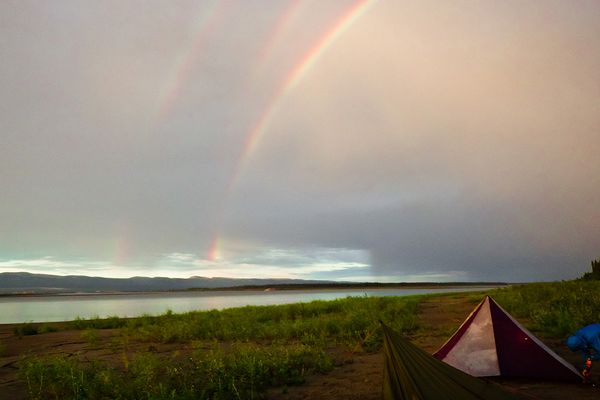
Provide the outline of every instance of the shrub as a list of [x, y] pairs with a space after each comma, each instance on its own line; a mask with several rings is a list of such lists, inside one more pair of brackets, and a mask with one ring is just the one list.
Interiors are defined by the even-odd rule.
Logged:
[[39, 333], [38, 328], [37, 326], [30, 322], [27, 322], [27, 323], [19, 325], [13, 328], [13, 332], [16, 336], [20, 337], [24, 336], [35, 335]]
[[82, 330], [87, 329], [110, 329], [121, 328], [127, 324], [127, 320], [116, 316], [110, 316], [112, 317], [104, 318], [95, 317], [88, 319], [78, 317], [73, 321], [71, 321], [68, 325], [69, 328]]
[[56, 326], [47, 324], [43, 324], [39, 329], [39, 333], [48, 333], [55, 332], [59, 331], [59, 328]]
[[85, 340], [90, 346], [95, 347], [100, 343], [100, 337], [98, 331], [95, 329], [87, 329], [82, 332], [81, 333], [81, 338]]

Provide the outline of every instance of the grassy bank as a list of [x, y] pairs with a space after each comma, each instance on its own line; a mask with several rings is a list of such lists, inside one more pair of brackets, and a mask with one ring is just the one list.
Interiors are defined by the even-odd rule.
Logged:
[[593, 323], [597, 323], [600, 317], [600, 281], [570, 281], [546, 283], [535, 283], [504, 288], [495, 292], [494, 297], [503, 307], [517, 318], [525, 319], [530, 323], [529, 327], [542, 336], [549, 337], [561, 338], [571, 334], [580, 327]]
[[[377, 323], [381, 319], [398, 331], [415, 335], [430, 335], [436, 333], [419, 328], [419, 302], [430, 296], [364, 298], [363, 297], [275, 306], [246, 307], [219, 311], [196, 312], [125, 319], [118, 318], [79, 320], [60, 326], [47, 325], [42, 329], [47, 332], [59, 329], [79, 329], [88, 346], [114, 353], [111, 362], [85, 359], [77, 356], [29, 357], [20, 362], [20, 376], [27, 384], [31, 399], [259, 399], [266, 387], [273, 386], [287, 386], [302, 383], [307, 375], [328, 372], [336, 361], [332, 356], [332, 349], [374, 352], [381, 348], [381, 335]], [[498, 302], [524, 324], [542, 337], [562, 338], [585, 324], [596, 322], [600, 308], [600, 282], [577, 281], [520, 285], [489, 291]], [[470, 298], [474, 305], [482, 298], [483, 292], [468, 294], [439, 294], [434, 296], [461, 296]], [[118, 328], [119, 333], [108, 342], [103, 341], [101, 331], [109, 328]], [[14, 331], [18, 334], [35, 334], [36, 326], [24, 325]], [[171, 346], [169, 352], [155, 352], [154, 346]]]
[[[401, 331], [410, 332], [417, 329], [416, 317], [420, 297], [391, 297], [371, 298], [363, 297], [275, 306], [247, 307], [219, 311], [195, 312], [180, 314], [167, 313], [161, 316], [146, 316], [129, 320], [114, 318], [106, 319], [78, 320], [68, 324], [69, 328], [81, 329], [81, 336], [93, 347], [108, 347], [117, 355], [122, 353], [118, 363], [105, 363], [79, 359], [75, 357], [56, 356], [43, 358], [29, 357], [21, 362], [21, 379], [26, 380], [31, 399], [247, 399], [260, 398], [261, 391], [270, 386], [283, 386], [301, 383], [307, 375], [331, 370], [333, 361], [325, 350], [334, 345], [348, 350], [375, 351], [381, 347], [381, 336], [378, 328], [379, 320], [389, 321], [390, 325]], [[150, 351], [129, 351], [128, 347], [132, 342], [178, 344], [189, 350], [157, 355]], [[106, 344], [100, 342], [99, 328], [120, 328], [120, 336]], [[30, 334], [33, 328], [25, 324], [24, 332]]]
[[257, 399], [264, 388], [270, 386], [279, 386], [302, 383], [305, 375], [328, 371], [332, 366], [330, 360], [323, 351], [310, 346], [294, 344], [285, 346], [281, 345], [258, 346], [251, 344], [235, 343], [226, 352], [217, 346], [211, 349], [198, 348], [184, 358], [180, 358], [176, 354], [166, 357], [148, 352], [137, 353], [132, 356], [125, 354], [120, 365], [97, 362], [85, 362], [65, 356], [57, 356], [46, 358], [29, 358], [21, 363], [21, 377], [26, 381], [31, 399], [233, 399]]

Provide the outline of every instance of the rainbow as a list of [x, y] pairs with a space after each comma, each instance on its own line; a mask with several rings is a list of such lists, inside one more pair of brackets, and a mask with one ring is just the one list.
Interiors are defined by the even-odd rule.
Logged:
[[220, 257], [220, 250], [219, 252], [220, 247], [219, 245], [220, 240], [220, 236], [217, 232], [217, 234], [215, 234], [210, 244], [207, 256], [207, 260], [212, 261], [217, 261]]
[[[272, 121], [283, 101], [299, 84], [315, 66], [326, 51], [361, 17], [379, 0], [357, 0], [344, 12], [291, 69], [275, 91], [270, 101], [252, 128], [246, 136], [238, 162], [228, 186], [225, 199], [223, 203], [220, 220], [222, 220], [225, 206], [228, 202], [240, 178], [245, 166], [256, 148], [258, 143], [268, 129]], [[211, 262], [219, 259], [219, 244], [221, 240], [220, 223], [217, 223], [218, 227], [211, 242], [207, 257]], [[282, 29], [276, 29], [279, 33]], [[288, 16], [284, 17], [289, 20]]]
[[177, 100], [181, 95], [183, 89], [191, 74], [192, 69], [205, 44], [223, 18], [226, 12], [221, 2], [207, 2], [208, 5], [199, 12], [195, 19], [194, 38], [189, 45], [183, 48], [177, 56], [172, 68], [164, 85], [158, 101], [157, 111], [158, 121], [162, 122], [169, 116]]
[[235, 186], [242, 170], [245, 164], [257, 146], [257, 144], [268, 128], [274, 116], [277, 112], [284, 98], [307, 76], [309, 72], [317, 63], [319, 59], [343, 33], [371, 7], [378, 0], [358, 0], [350, 7], [300, 60], [290, 71], [279, 87], [272, 99], [259, 118], [257, 122], [246, 138], [236, 171], [233, 177], [230, 186]]
[[267, 37], [268, 39], [259, 51], [258, 54], [258, 58], [257, 67], [255, 67], [256, 72], [261, 70], [263, 66], [267, 64], [271, 58], [273, 51], [279, 44], [294, 20], [297, 16], [302, 6], [307, 3], [302, 0], [292, 0], [280, 17], [272, 30]]

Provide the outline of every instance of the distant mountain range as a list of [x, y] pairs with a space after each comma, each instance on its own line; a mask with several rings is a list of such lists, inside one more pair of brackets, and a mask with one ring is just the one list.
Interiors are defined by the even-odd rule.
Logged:
[[244, 279], [193, 277], [188, 278], [144, 277], [120, 278], [109, 278], [82, 276], [64, 276], [18, 272], [0, 273], [0, 294], [43, 293], [62, 293], [83, 292], [87, 293], [102, 292], [129, 292], [152, 291], [166, 291], [196, 289], [213, 289], [246, 286], [257, 286], [311, 284], [328, 283], [324, 281], [286, 279]]
[[188, 278], [144, 277], [120, 278], [109, 278], [82, 276], [63, 276], [20, 272], [16, 273], [0, 273], [0, 295], [35, 294], [88, 293], [135, 292], [198, 290], [210, 290], [226, 288], [263, 290], [269, 288], [281, 290], [302, 288], [304, 289], [342, 288], [427, 287], [481, 286], [501, 286], [507, 284], [502, 282], [418, 282], [390, 283], [368, 282], [341, 282], [317, 280], [283, 279], [247, 279], [192, 277]]

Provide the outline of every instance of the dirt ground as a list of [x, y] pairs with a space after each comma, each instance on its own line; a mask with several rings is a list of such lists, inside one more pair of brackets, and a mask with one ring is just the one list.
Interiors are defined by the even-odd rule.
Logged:
[[[103, 346], [93, 346], [81, 336], [81, 331], [66, 331], [47, 333], [19, 338], [14, 335], [12, 325], [0, 325], [0, 342], [4, 344], [5, 350], [0, 360], [0, 400], [24, 400], [28, 398], [26, 385], [17, 378], [17, 362], [27, 354], [44, 355], [59, 354], [76, 355], [85, 359], [119, 363], [124, 351], [116, 351], [111, 346], [119, 336], [119, 330], [101, 330], [99, 341]], [[303, 385], [281, 388], [271, 388], [266, 393], [266, 399], [277, 400], [322, 399], [326, 400], [341, 399], [381, 399], [383, 363], [382, 352], [374, 354], [356, 353], [334, 347], [330, 352], [334, 361], [335, 368], [328, 373], [310, 376]], [[474, 308], [474, 304], [460, 296], [431, 298], [420, 306], [420, 322], [423, 329], [410, 338], [415, 344], [429, 352], [435, 352]], [[560, 400], [570, 398], [600, 399], [600, 389], [588, 385], [508, 379], [494, 380], [508, 391], [524, 399], [539, 399]], [[171, 355], [176, 351], [184, 355], [191, 350], [180, 344], [167, 344], [127, 343], [127, 352], [149, 351]], [[561, 341], [545, 341], [547, 345], [568, 361], [576, 365], [581, 361], [579, 355], [570, 352]], [[593, 380], [600, 383], [600, 367], [593, 369]]]

